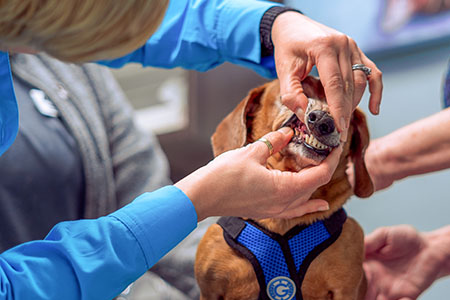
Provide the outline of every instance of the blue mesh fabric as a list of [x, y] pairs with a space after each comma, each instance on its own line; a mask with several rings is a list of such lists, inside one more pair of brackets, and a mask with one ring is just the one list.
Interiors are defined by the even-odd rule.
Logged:
[[[280, 276], [291, 277], [284, 254], [279, 243], [250, 223], [246, 222], [246, 226], [241, 232], [237, 239], [237, 242], [249, 249], [254, 254], [260, 265], [264, 274], [266, 286], [274, 278]], [[322, 221], [320, 221], [308, 226], [288, 241], [290, 251], [294, 261], [297, 272], [298, 272], [305, 258], [320, 244], [331, 237], [328, 231]], [[296, 300], [295, 296], [292, 300]]]
[[297, 273], [306, 256], [317, 246], [324, 241], [328, 239], [330, 235], [322, 222], [316, 222], [303, 230], [298, 234], [289, 240], [289, 244], [291, 251], [295, 264]]
[[238, 242], [244, 245], [255, 255], [261, 266], [265, 277], [266, 284], [275, 277], [282, 276], [290, 277], [290, 276], [284, 256], [280, 246], [277, 241], [268, 236], [257, 228], [246, 222], [247, 226], [242, 231], [240, 235], [237, 239]]

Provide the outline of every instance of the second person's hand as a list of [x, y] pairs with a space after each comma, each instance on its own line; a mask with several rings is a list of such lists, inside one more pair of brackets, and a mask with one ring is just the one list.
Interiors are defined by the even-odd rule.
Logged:
[[379, 228], [365, 238], [366, 259], [364, 264], [364, 268], [368, 282], [368, 288], [365, 299], [370, 300], [382, 299], [391, 300], [414, 300], [432, 284], [436, 279], [449, 275], [448, 265], [450, 265], [448, 247], [450, 243], [449, 226], [427, 233], [420, 233], [412, 227], [407, 225], [396, 226]]

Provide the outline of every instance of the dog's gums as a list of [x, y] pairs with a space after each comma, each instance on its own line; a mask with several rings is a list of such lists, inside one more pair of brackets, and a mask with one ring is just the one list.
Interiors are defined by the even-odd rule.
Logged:
[[299, 145], [303, 144], [307, 148], [313, 151], [321, 156], [327, 156], [331, 151], [335, 147], [328, 146], [318, 141], [316, 137], [311, 133], [309, 131], [306, 125], [298, 119], [298, 117], [294, 114], [280, 127], [291, 127], [294, 131], [294, 135], [291, 142]]

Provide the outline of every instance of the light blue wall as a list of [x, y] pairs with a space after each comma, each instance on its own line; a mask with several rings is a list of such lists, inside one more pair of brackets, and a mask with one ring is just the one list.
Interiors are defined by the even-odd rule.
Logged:
[[[384, 89], [380, 116], [375, 117], [367, 114], [369, 122], [370, 131], [373, 138], [379, 137], [416, 120], [428, 116], [441, 110], [442, 84], [444, 74], [450, 55], [450, 42], [437, 45], [412, 49], [377, 57], [371, 56], [383, 73]], [[400, 224], [411, 224], [419, 230], [428, 231], [450, 224], [450, 169], [432, 174], [409, 178], [395, 184], [387, 190], [377, 193], [368, 199], [363, 200], [354, 198], [346, 205], [348, 211], [362, 226], [366, 234], [378, 227]], [[372, 19], [363, 19], [360, 14], [355, 14], [355, 8], [369, 17], [378, 1], [368, 1], [363, 5], [357, 0], [337, 1], [317, 0], [319, 1], [287, 1], [289, 5], [293, 5], [304, 11], [310, 17], [331, 26], [339, 23], [338, 16], [349, 20], [345, 26], [337, 29], [357, 38], [367, 27]], [[421, 300], [449, 299], [450, 291], [450, 279], [446, 279], [437, 282], [422, 295]], [[333, 6], [333, 13], [324, 13], [324, 9], [317, 9], [321, 2], [327, 2], [324, 7]], [[371, 35], [361, 37], [361, 41], [355, 38], [358, 43], [363, 45], [369, 43]], [[368, 97], [367, 91], [361, 104], [363, 109], [367, 111]], [[353, 31], [354, 35], [350, 34], [346, 29]], [[349, 21], [353, 22], [353, 26], [349, 25]], [[450, 128], [442, 128], [442, 130], [450, 130]]]

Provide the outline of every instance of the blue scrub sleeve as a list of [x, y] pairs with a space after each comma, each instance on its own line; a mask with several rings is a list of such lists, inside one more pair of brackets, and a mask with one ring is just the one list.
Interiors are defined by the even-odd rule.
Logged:
[[112, 67], [120, 67], [129, 62], [138, 62], [145, 66], [168, 68], [179, 67], [201, 71], [205, 71], [215, 67], [225, 62], [234, 63], [252, 69], [263, 76], [271, 78], [277, 77], [272, 59], [261, 59], [261, 44], [259, 26], [263, 15], [270, 8], [280, 4], [264, 1], [218, 0], [178, 0], [170, 1], [168, 9], [161, 25], [144, 46], [126, 56], [113, 60], [99, 62]]
[[18, 108], [15, 96], [12, 82], [9, 58], [9, 54], [6, 52], [0, 51], [0, 156], [9, 148], [14, 141], [17, 134], [19, 125], [18, 122]]
[[174, 186], [168, 186], [151, 193], [143, 194], [127, 206], [107, 216], [98, 219], [64, 222], [56, 225], [44, 240], [28, 242], [6, 251], [0, 255], [0, 299], [36, 299], [111, 299], [120, 293], [190, 233], [197, 226], [197, 217], [194, 206], [184, 193]]

